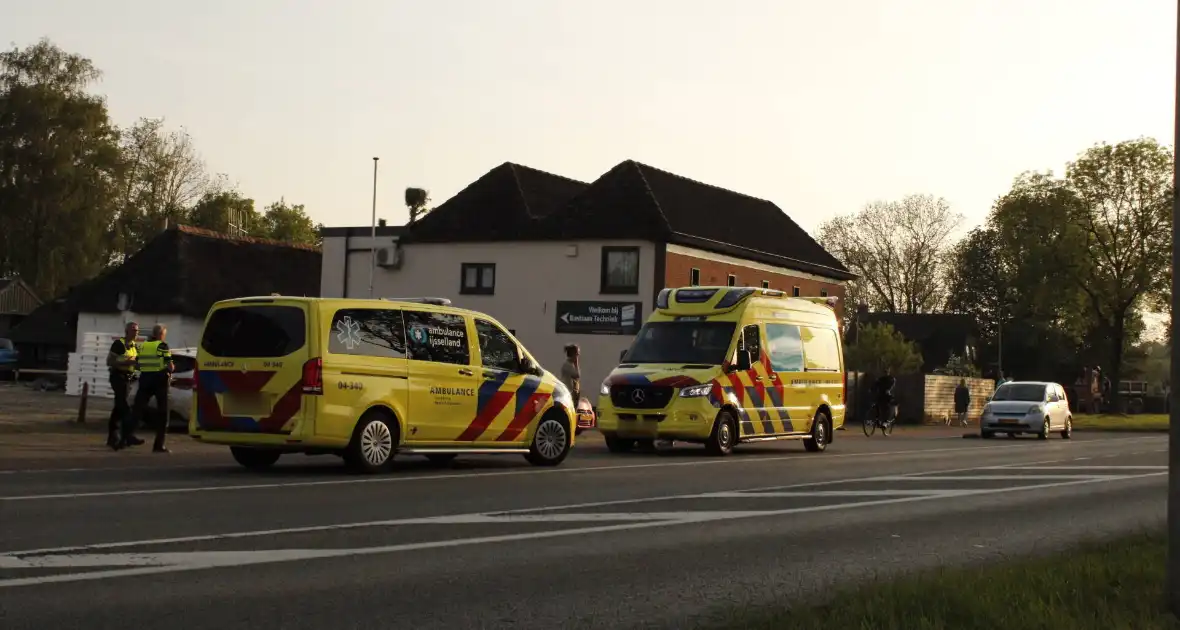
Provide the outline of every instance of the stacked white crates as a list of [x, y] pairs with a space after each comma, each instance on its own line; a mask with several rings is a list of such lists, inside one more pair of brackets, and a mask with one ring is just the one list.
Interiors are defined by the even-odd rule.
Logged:
[[[86, 332], [76, 352], [69, 354], [68, 359], [66, 387], [66, 395], [77, 396], [81, 395], [84, 383], [89, 385], [88, 395], [93, 397], [110, 398], [114, 396], [109, 384], [109, 369], [106, 365], [106, 357], [113, 342], [121, 337], [121, 333], [108, 333]], [[142, 336], [136, 340], [142, 343], [146, 338]]]

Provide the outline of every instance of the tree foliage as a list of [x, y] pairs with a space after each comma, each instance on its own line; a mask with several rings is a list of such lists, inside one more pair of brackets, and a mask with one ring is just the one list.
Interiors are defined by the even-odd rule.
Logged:
[[907, 339], [891, 325], [887, 323], [873, 323], [861, 326], [855, 335], [855, 342], [845, 347], [846, 362], [852, 370], [875, 374], [882, 374], [886, 368], [891, 369], [893, 374], [906, 374], [918, 371], [921, 367], [923, 359], [917, 345]]
[[164, 120], [142, 118], [123, 133], [121, 146], [126, 164], [122, 203], [117, 228], [117, 239], [121, 246], [120, 257], [134, 253], [168, 224], [183, 222], [193, 206], [212, 190], [213, 182], [188, 133], [183, 130], [169, 130], [164, 125]]
[[324, 226], [314, 223], [306, 213], [303, 204], [289, 205], [282, 200], [267, 207], [262, 218], [262, 223], [266, 236], [276, 240], [293, 243], [311, 245], [321, 245], [320, 229]]
[[184, 129], [169, 129], [161, 119], [141, 119], [122, 132], [111, 123], [103, 98], [89, 91], [101, 74], [89, 59], [64, 51], [46, 39], [31, 46], [0, 52], [0, 277], [20, 276], [45, 298], [56, 296], [134, 253], [169, 224], [187, 223], [221, 232], [318, 245], [319, 232], [302, 205], [272, 204], [262, 213], [256, 212], [253, 201], [227, 186], [225, 176], [211, 176], [192, 139]]
[[855, 304], [864, 304], [877, 311], [909, 313], [937, 312], [942, 308], [945, 296], [943, 280], [951, 236], [962, 222], [962, 216], [952, 210], [946, 200], [928, 195], [910, 195], [899, 201], [871, 203], [854, 215], [834, 218], [820, 227], [819, 241], [859, 277], [847, 288], [849, 301]]
[[111, 123], [103, 99], [86, 91], [101, 76], [90, 60], [61, 50], [45, 39], [32, 46], [0, 53], [0, 275], [19, 275], [43, 297], [57, 296], [67, 288], [96, 274], [108, 261], [110, 243], [107, 229], [115, 218], [115, 191], [124, 171], [117, 130]]

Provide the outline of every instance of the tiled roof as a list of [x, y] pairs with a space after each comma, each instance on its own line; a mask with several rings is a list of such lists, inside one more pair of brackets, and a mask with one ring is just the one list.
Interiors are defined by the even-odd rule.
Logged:
[[629, 159], [617, 165], [589, 185], [510, 162], [497, 166], [408, 228], [408, 241], [437, 242], [573, 239], [638, 239], [679, 244], [842, 279], [856, 277], [774, 203], [676, 175]]
[[32, 313], [12, 333], [13, 340], [31, 343], [74, 343], [73, 322], [78, 312], [119, 313], [119, 295], [128, 296], [127, 310], [144, 314], [179, 314], [202, 319], [214, 302], [237, 297], [275, 293], [303, 296], [318, 296], [320, 292], [321, 253], [314, 247], [248, 237], [234, 237], [207, 230], [185, 226], [176, 226], [161, 233], [123, 264], [73, 288], [62, 298], [45, 304]]
[[516, 164], [506, 162], [488, 172], [445, 202], [432, 210], [410, 227], [411, 239], [422, 242], [485, 241], [537, 238], [545, 238], [538, 230], [540, 220], [563, 209], [571, 198], [586, 188], [585, 183]]

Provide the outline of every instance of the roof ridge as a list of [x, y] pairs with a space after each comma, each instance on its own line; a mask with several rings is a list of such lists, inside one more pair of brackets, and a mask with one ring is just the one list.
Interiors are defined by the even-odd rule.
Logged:
[[[737, 191], [706, 182], [701, 181], [644, 163], [633, 160], [627, 160], [634, 163], [639, 167], [650, 169], [672, 177], [690, 182], [695, 184], [714, 189], [730, 194], [752, 200], [769, 204], [778, 208], [777, 204], [770, 200]], [[784, 216], [787, 213], [783, 212]]]
[[317, 246], [267, 238], [248, 236], [236, 236], [204, 228], [181, 224], [176, 224], [172, 229], [184, 233], [199, 237], [254, 244], [270, 245], [315, 251], [321, 251]]
[[526, 167], [510, 162], [506, 162], [516, 185], [516, 189], [521, 201], [526, 217], [531, 220], [537, 219], [533, 214], [527, 197], [517, 169]]
[[672, 225], [667, 216], [659, 200], [654, 193], [646, 175], [643, 171], [642, 164], [632, 159], [625, 161], [630, 164], [636, 171], [639, 175], [643, 183], [648, 195], [652, 200], [663, 221], [664, 225], [668, 232], [672, 232]]
[[588, 185], [588, 182], [586, 182], [562, 175], [522, 164], [509, 161], [504, 163], [517, 168], [521, 168], [525, 169], [569, 182], [582, 185]]

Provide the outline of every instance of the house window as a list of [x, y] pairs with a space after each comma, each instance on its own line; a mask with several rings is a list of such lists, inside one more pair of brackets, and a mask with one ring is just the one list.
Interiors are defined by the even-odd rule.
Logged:
[[727, 277], [727, 284], [731, 287], [736, 286], [737, 279], [735, 275], [731, 274], [730, 273]]
[[700, 278], [700, 269], [696, 268], [692, 268], [690, 271], [690, 286], [699, 286]]
[[820, 292], [820, 296], [822, 297], [826, 297], [828, 296], [828, 292], [827, 289], [821, 289]]
[[771, 288], [770, 287], [770, 282], [771, 281], [763, 280], [761, 284], [762, 288], [767, 289]]
[[796, 286], [795, 285], [792, 289], [792, 293], [793, 297], [798, 297], [801, 295], [800, 291], [800, 287]]
[[495, 287], [495, 264], [489, 263], [461, 263], [461, 294], [474, 295], [493, 295]]
[[601, 280], [600, 293], [607, 294], [639, 294], [639, 261], [640, 253], [638, 247], [618, 247], [608, 246], [602, 248]]

